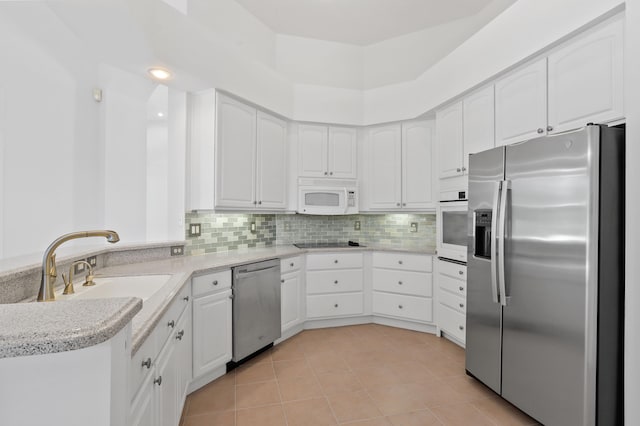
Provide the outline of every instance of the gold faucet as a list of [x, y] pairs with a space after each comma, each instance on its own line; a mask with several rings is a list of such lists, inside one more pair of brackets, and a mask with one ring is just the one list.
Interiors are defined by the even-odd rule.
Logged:
[[75, 293], [73, 285], [73, 276], [74, 266], [78, 264], [85, 264], [88, 268], [88, 273], [85, 278], [85, 283], [84, 281], [83, 286], [92, 286], [96, 284], [93, 281], [94, 276], [93, 273], [93, 269], [90, 263], [84, 260], [80, 260], [72, 263], [69, 269], [68, 276], [68, 281], [63, 273], [62, 276], [65, 286], [63, 292], [64, 295], [71, 294]]
[[[97, 230], [93, 231], [83, 231], [66, 234], [54, 240], [46, 250], [43, 259], [42, 275], [41, 284], [37, 300], [40, 301], [55, 301], [54, 286], [57, 277], [57, 270], [55, 260], [55, 250], [62, 244], [67, 241], [78, 238], [97, 237], [105, 237], [109, 243], [115, 243], [119, 241], [119, 236], [116, 231], [106, 230]], [[91, 275], [91, 280], [86, 281], [84, 285], [91, 285], [93, 276]], [[71, 272], [69, 282], [72, 282]], [[71, 284], [71, 290], [73, 289]]]

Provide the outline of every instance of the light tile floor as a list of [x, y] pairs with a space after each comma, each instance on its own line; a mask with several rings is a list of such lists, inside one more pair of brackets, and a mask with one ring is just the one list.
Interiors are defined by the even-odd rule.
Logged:
[[190, 395], [187, 399], [181, 425], [186, 426], [268, 426], [272, 425], [305, 426], [346, 424], [366, 426], [455, 425], [535, 425], [535, 421], [465, 374], [463, 349], [448, 341], [429, 334], [372, 324], [304, 331]]

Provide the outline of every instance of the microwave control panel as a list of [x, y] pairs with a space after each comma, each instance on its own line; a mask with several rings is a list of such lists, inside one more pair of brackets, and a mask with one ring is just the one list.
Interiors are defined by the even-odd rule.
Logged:
[[348, 207], [355, 207], [356, 205], [356, 200], [355, 191], [347, 191], [347, 203]]

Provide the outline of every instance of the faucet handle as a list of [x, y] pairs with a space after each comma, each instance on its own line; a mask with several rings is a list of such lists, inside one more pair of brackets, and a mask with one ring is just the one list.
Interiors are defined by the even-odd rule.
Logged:
[[73, 276], [72, 271], [69, 275], [68, 281], [64, 273], [62, 273], [62, 274], [63, 281], [65, 285], [63, 292], [64, 295], [70, 294], [74, 294], [75, 293], [73, 285]]
[[57, 271], [55, 259], [56, 258], [56, 254], [55, 253], [51, 255], [50, 259], [50, 263], [48, 266], [48, 272], [49, 276], [54, 278], [57, 277]]

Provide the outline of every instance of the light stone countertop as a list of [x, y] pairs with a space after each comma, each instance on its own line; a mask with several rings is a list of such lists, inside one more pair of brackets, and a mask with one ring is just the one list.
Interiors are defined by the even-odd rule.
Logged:
[[408, 249], [380, 245], [348, 248], [298, 249], [292, 245], [257, 248], [193, 256], [175, 257], [161, 260], [102, 268], [97, 273], [102, 276], [123, 276], [161, 274], [172, 275], [158, 293], [146, 301], [144, 306], [139, 298], [130, 298], [59, 301], [51, 303], [21, 303], [0, 305], [0, 358], [51, 353], [80, 349], [98, 344], [111, 338], [130, 321], [132, 322], [132, 355], [136, 352], [152, 331], [175, 297], [189, 282], [191, 276], [226, 269], [240, 265], [269, 259], [290, 257], [310, 252], [363, 251], [388, 251], [435, 255], [434, 248]]

